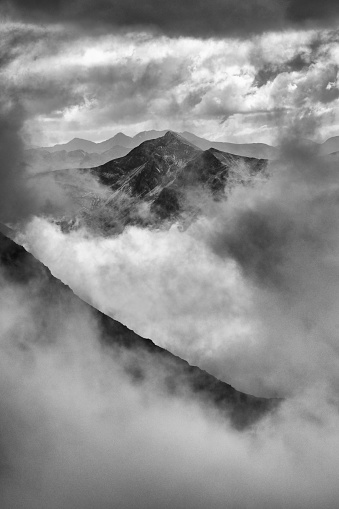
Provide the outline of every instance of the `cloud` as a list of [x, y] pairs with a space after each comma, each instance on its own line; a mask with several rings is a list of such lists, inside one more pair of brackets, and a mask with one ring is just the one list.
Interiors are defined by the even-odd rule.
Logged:
[[54, 214], [61, 210], [74, 211], [73, 205], [52, 178], [47, 179], [43, 182], [34, 182], [29, 179], [29, 173], [25, 164], [24, 145], [22, 134], [26, 114], [20, 102], [11, 91], [4, 86], [3, 95], [0, 101], [0, 157], [1, 161], [0, 176], [0, 223], [22, 223], [28, 220], [34, 215], [42, 213], [50, 213]]
[[[277, 412], [246, 432], [237, 432], [215, 412], [191, 399], [188, 391], [184, 397], [171, 396], [163, 387], [164, 367], [139, 354], [139, 361], [145, 364], [145, 379], [132, 382], [124, 369], [131, 354], [127, 351], [102, 348], [100, 327], [93, 314], [67, 290], [56, 283], [49, 283], [42, 270], [35, 279], [12, 279], [1, 266], [0, 306], [0, 380], [2, 389], [0, 395], [1, 454], [0, 485], [0, 504], [5, 509], [76, 508], [89, 509], [95, 506], [106, 509], [116, 506], [128, 509], [169, 507], [202, 508], [245, 507], [251, 509], [276, 508], [335, 508], [339, 496], [337, 478], [339, 445], [337, 399], [330, 400], [328, 389], [315, 381], [297, 397], [285, 402]], [[243, 345], [242, 354], [246, 355], [248, 345]], [[306, 364], [313, 361], [307, 355]], [[266, 349], [266, 356], [274, 353]], [[190, 253], [192, 261], [197, 254]]]
[[166, 2], [152, 0], [146, 3], [136, 3], [131, 0], [101, 0], [94, 3], [88, 0], [84, 0], [69, 3], [64, 0], [53, 2], [13, 0], [7, 6], [7, 12], [22, 19], [44, 22], [57, 22], [79, 26], [84, 30], [108, 31], [128, 28], [135, 29], [146, 28], [176, 36], [212, 37], [241, 36], [247, 37], [249, 33], [255, 33], [310, 24], [314, 26], [334, 26], [339, 13], [337, 3], [333, 0], [327, 0], [320, 6], [316, 1], [294, 0], [290, 1], [284, 0], [247, 0], [240, 3], [233, 0], [226, 0], [222, 2], [215, 0], [207, 4], [203, 2], [198, 5], [191, 0]]
[[30, 19], [35, 21], [52, 22], [58, 21], [79, 26], [84, 30], [109, 30], [123, 28], [139, 29], [144, 27], [176, 36], [185, 35], [202, 37], [220, 35], [245, 34], [252, 32], [261, 31], [280, 24], [283, 16], [283, 7], [279, 1], [246, 1], [241, 3], [231, 0], [220, 2], [216, 0], [209, 4], [202, 3], [198, 6], [191, 0], [167, 2], [157, 2], [153, 0], [149, 2], [137, 4], [131, 0], [123, 2], [119, 0], [110, 1], [104, 0], [94, 3], [83, 0], [77, 3], [57, 2], [24, 2], [15, 0], [10, 3], [12, 13], [25, 19]]
[[[254, 188], [235, 189], [226, 202], [211, 206], [207, 198], [204, 207], [207, 218], [201, 218], [183, 233], [175, 226], [168, 231], [150, 231], [131, 227], [117, 237], [100, 239], [83, 230], [65, 235], [42, 219], [37, 219], [30, 224], [23, 239], [34, 253], [81, 296], [146, 337], [244, 391], [258, 395], [286, 395], [297, 394], [313, 382], [328, 385], [334, 393], [338, 385], [337, 369], [338, 361], [336, 342], [338, 294], [336, 280], [338, 252], [337, 168], [317, 154], [316, 148], [289, 140], [282, 146], [281, 159], [271, 163], [272, 178], [265, 184], [258, 182]], [[297, 139], [302, 139], [314, 126], [314, 119], [306, 116], [302, 120], [302, 130], [289, 126]]]
[[[329, 33], [321, 38], [315, 31], [267, 34], [246, 40], [201, 40], [190, 38], [172, 38], [139, 33], [92, 36], [67, 31], [61, 27], [54, 26], [54, 30], [48, 35], [41, 30], [41, 41], [28, 39], [24, 52], [21, 45], [14, 56], [3, 68], [2, 75], [7, 84], [20, 99], [26, 111], [25, 133], [30, 133], [34, 143], [48, 144], [52, 141], [67, 141], [73, 136], [82, 136], [100, 140], [113, 135], [112, 131], [128, 129], [132, 133], [149, 128], [191, 130], [206, 137], [235, 136], [243, 129], [236, 120], [236, 115], [247, 115], [247, 129], [252, 136], [266, 125], [273, 129], [272, 112], [283, 108], [286, 112], [307, 101], [320, 113], [328, 115], [328, 108], [337, 109], [337, 94], [336, 71], [337, 61], [335, 36]], [[7, 28], [5, 40], [12, 39], [22, 25]], [[304, 59], [306, 65], [297, 67], [298, 58]], [[27, 26], [22, 32], [34, 30]], [[258, 111], [261, 116], [253, 117]]]

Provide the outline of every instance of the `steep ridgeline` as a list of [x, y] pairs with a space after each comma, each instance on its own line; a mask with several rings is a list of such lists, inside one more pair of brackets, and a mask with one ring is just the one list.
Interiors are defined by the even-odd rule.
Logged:
[[243, 184], [249, 179], [258, 174], [266, 172], [267, 160], [234, 155], [222, 152], [213, 148], [203, 151], [178, 134], [169, 131], [162, 137], [145, 142], [131, 151], [127, 156], [117, 159], [91, 170], [105, 186], [109, 186], [113, 191], [112, 200], [117, 198], [119, 191], [129, 195], [136, 199], [141, 199], [150, 203], [151, 211], [160, 219], [173, 219], [186, 210], [186, 197], [188, 192], [195, 188], [203, 189], [214, 199], [219, 199], [224, 196], [225, 186], [236, 181]]
[[[187, 193], [195, 189], [204, 189], [215, 201], [225, 197], [225, 191], [226, 187], [229, 189], [235, 185], [250, 183], [259, 174], [264, 175], [267, 167], [267, 160], [251, 158], [225, 153], [212, 148], [202, 152], [197, 155], [187, 163], [183, 171], [179, 172], [176, 179], [169, 185], [164, 187], [156, 197], [152, 204], [152, 210], [161, 218], [165, 218], [171, 215], [177, 215], [187, 207], [186, 199]], [[194, 212], [204, 212], [201, 210], [195, 210]]]
[[[222, 417], [228, 419], [239, 430], [251, 425], [277, 407], [279, 400], [258, 398], [239, 392], [229, 385], [218, 380], [209, 374], [156, 346], [152, 341], [142, 338], [120, 323], [99, 312], [76, 296], [67, 286], [51, 275], [50, 271], [23, 248], [0, 233], [0, 274], [4, 284], [11, 285], [22, 295], [32, 295], [30, 309], [33, 316], [36, 332], [34, 339], [29, 329], [27, 334], [20, 334], [20, 343], [18, 347], [21, 356], [25, 354], [30, 355], [30, 342], [34, 342], [35, 349], [40, 342], [42, 348], [48, 348], [53, 340], [53, 331], [60, 330], [63, 322], [67, 322], [72, 313], [79, 313], [79, 316], [88, 316], [99, 332], [101, 344], [99, 347], [113, 355], [133, 383], [139, 385], [146, 383], [150, 377], [152, 381], [151, 390], [161, 391], [170, 397], [191, 399], [202, 403], [207, 410], [218, 413]], [[24, 316], [13, 307], [13, 315], [17, 312], [18, 316], [13, 318], [24, 331]]]
[[162, 137], [144, 142], [129, 152], [127, 156], [113, 160], [97, 168], [92, 169], [93, 173], [97, 174], [101, 182], [115, 190], [123, 190], [136, 197], [144, 198], [151, 193], [156, 191], [159, 186], [162, 188], [167, 185], [175, 179], [179, 171], [184, 169], [187, 163], [199, 154], [201, 150], [177, 134], [169, 131]]

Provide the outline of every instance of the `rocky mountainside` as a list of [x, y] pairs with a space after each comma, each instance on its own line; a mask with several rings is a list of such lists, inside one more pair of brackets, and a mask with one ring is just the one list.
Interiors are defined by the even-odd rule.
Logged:
[[[211, 199], [220, 199], [225, 196], [225, 186], [237, 184], [244, 184], [256, 175], [266, 173], [267, 160], [237, 156], [213, 149], [203, 151], [181, 136], [169, 130], [163, 137], [144, 142], [124, 157], [111, 161], [90, 171], [100, 182], [112, 190], [111, 203], [117, 202], [122, 195], [131, 197], [135, 202], [141, 200], [149, 204], [151, 213], [147, 220], [154, 221], [168, 219], [177, 219], [180, 214], [188, 211], [187, 200], [187, 194], [198, 188], [208, 194]], [[134, 220], [125, 207], [123, 213], [125, 220], [131, 224], [137, 219], [133, 213]], [[199, 211], [200, 203], [189, 205], [190, 214], [196, 215]], [[99, 210], [103, 211], [103, 207], [99, 204]], [[110, 200], [106, 201], [107, 206]]]
[[141, 198], [145, 198], [150, 192], [154, 192], [159, 186], [163, 187], [176, 178], [178, 172], [184, 168], [186, 164], [201, 152], [201, 150], [174, 132], [168, 131], [163, 137], [143, 142], [137, 147], [129, 152], [128, 156], [113, 160], [97, 168], [92, 169], [92, 172], [98, 176], [101, 182], [115, 190], [117, 189], [127, 191], [132, 195]]
[[[126, 155], [90, 169], [75, 170], [62, 170], [53, 172], [53, 177], [71, 197], [72, 201], [79, 207], [80, 211], [76, 218], [62, 217], [57, 220], [65, 231], [76, 228], [82, 224], [105, 235], [120, 233], [128, 225], [137, 225], [143, 227], [149, 227], [170, 224], [175, 220], [187, 225], [198, 215], [204, 212], [204, 200], [223, 200], [235, 185], [249, 185], [259, 178], [267, 178], [268, 160], [234, 155], [214, 149], [202, 150], [175, 132], [169, 131], [162, 137], [145, 141]], [[50, 177], [46, 173], [37, 178]], [[194, 196], [198, 192], [201, 197]]]
[[[188, 193], [196, 189], [202, 190], [214, 200], [219, 200], [226, 197], [226, 188], [229, 192], [235, 185], [245, 185], [252, 182], [259, 175], [263, 178], [267, 178], [267, 160], [261, 159], [249, 158], [226, 153], [215, 149], [208, 149], [199, 153], [189, 160], [182, 170], [177, 173], [176, 177], [169, 185], [163, 186], [161, 190], [157, 194], [152, 204], [151, 208], [160, 218], [175, 217], [187, 208], [186, 198]], [[203, 212], [203, 203], [196, 202], [195, 207], [191, 200], [190, 205], [193, 215]]]
[[[171, 397], [189, 397], [194, 400], [203, 401], [205, 406], [214, 412], [218, 411], [239, 430], [251, 425], [278, 406], [279, 400], [259, 398], [238, 392], [231, 386], [218, 380], [212, 376], [155, 345], [152, 341], [142, 338], [120, 323], [103, 314], [81, 300], [66, 286], [54, 277], [46, 267], [26, 251], [0, 232], [0, 262], [1, 274], [5, 282], [15, 285], [17, 290], [27, 288], [34, 289], [34, 302], [38, 303], [36, 307], [36, 327], [42, 341], [45, 336], [44, 329], [50, 318], [55, 321], [52, 326], [56, 327], [54, 311], [60, 309], [61, 303], [66, 303], [65, 309], [76, 309], [90, 314], [100, 330], [102, 348], [110, 348], [133, 383], [141, 385], [151, 369], [157, 391], [162, 390]], [[24, 325], [22, 316], [17, 316], [20, 327]], [[22, 344], [22, 352], [30, 347]], [[45, 312], [41, 312], [41, 303]]]
[[[167, 227], [175, 221], [187, 226], [199, 215], [204, 213], [204, 203], [208, 200], [222, 200], [237, 185], [252, 185], [255, 180], [268, 178], [268, 160], [234, 155], [215, 149], [202, 150], [178, 134], [168, 130], [162, 137], [144, 141], [124, 156], [91, 168], [62, 170], [40, 173], [33, 177], [39, 180], [53, 178], [69, 197], [77, 211], [74, 215], [61, 215], [55, 219], [65, 232], [83, 225], [102, 235], [109, 235], [121, 233], [127, 225], [137, 225], [141, 227]], [[56, 156], [61, 153], [51, 154]]]

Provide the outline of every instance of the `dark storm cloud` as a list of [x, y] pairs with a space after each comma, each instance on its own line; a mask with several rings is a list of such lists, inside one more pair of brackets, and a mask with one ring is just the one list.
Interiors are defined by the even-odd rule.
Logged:
[[48, 186], [44, 187], [40, 186], [33, 188], [29, 179], [25, 162], [24, 145], [21, 133], [26, 116], [24, 109], [18, 100], [10, 95], [4, 93], [4, 97], [0, 102], [0, 219], [0, 223], [13, 223], [25, 221], [35, 214], [40, 213], [47, 213], [69, 207], [68, 201], [63, 195], [60, 189], [50, 180]]
[[113, 27], [128, 27], [132, 28], [146, 26], [174, 35], [213, 36], [223, 36], [227, 34], [245, 34], [259, 32], [269, 29], [278, 29], [283, 27], [310, 23], [314, 25], [332, 25], [339, 13], [339, 4], [334, 0], [328, 0], [324, 2], [295, 0], [245, 0], [240, 2], [236, 0], [214, 0], [210, 1], [180, 0], [167, 1], [151, 0], [144, 2], [138, 2], [134, 0], [100, 0], [95, 2], [90, 0], [83, 0], [70, 2], [65, 0], [52, 1], [36, 0], [13, 0], [10, 4], [10, 10], [24, 19], [46, 22], [67, 22], [88, 28], [109, 29]]
[[47, 27], [27, 24], [4, 24], [1, 31], [0, 50], [0, 70], [2, 70], [17, 58], [24, 54], [32, 60], [36, 60], [43, 56], [57, 52], [61, 43], [65, 44], [67, 40], [73, 39], [75, 34], [68, 33], [64, 31], [56, 29], [48, 29]]
[[324, 31], [317, 31], [306, 43], [305, 41], [295, 48], [292, 56], [286, 54], [286, 58], [282, 60], [276, 61], [266, 53], [266, 48], [256, 47], [251, 51], [251, 60], [254, 66], [258, 69], [255, 76], [254, 81], [255, 85], [260, 87], [273, 80], [280, 74], [284, 72], [291, 73], [295, 72], [297, 73], [306, 72], [313, 65], [320, 61], [324, 61], [331, 62], [332, 58], [331, 53], [333, 46], [339, 42], [339, 34], [337, 30], [328, 30]]
[[286, 62], [282, 65], [278, 65], [270, 63], [266, 63], [263, 67], [259, 69], [255, 76], [254, 81], [256, 86], [260, 87], [266, 84], [267, 82], [272, 81], [282, 72], [299, 72], [304, 70], [310, 65], [310, 61], [309, 56], [303, 53], [297, 53], [294, 57]]
[[[304, 62], [300, 55], [297, 56], [301, 58], [293, 59], [291, 67], [289, 62], [281, 66], [267, 64], [261, 69], [257, 73], [254, 79], [254, 85], [260, 87], [265, 85], [270, 82], [274, 82], [275, 79], [281, 79], [282, 73], [298, 73], [298, 86], [293, 95], [294, 99], [294, 104], [298, 107], [302, 106], [307, 102], [320, 103], [325, 104], [335, 101], [339, 96], [339, 91], [336, 84], [338, 72], [338, 66], [331, 63], [326, 65], [322, 65], [315, 63], [308, 65]], [[299, 70], [299, 66], [304, 66]]]
[[339, 6], [337, 0], [326, 0], [322, 1], [316, 0], [293, 0], [286, 3], [287, 10], [286, 13], [288, 19], [295, 23], [312, 22], [328, 24], [326, 23], [334, 24], [334, 20], [333, 17], [337, 17], [339, 13]]
[[51, 188], [32, 188], [28, 176], [24, 153], [24, 144], [22, 136], [22, 131], [27, 115], [15, 91], [8, 87], [2, 81], [2, 96], [0, 100], [0, 215], [0, 222], [9, 223], [24, 221], [38, 212], [49, 212], [58, 208], [67, 206], [67, 200], [60, 194], [60, 190], [50, 181]]
[[18, 102], [7, 96], [5, 101], [0, 100], [0, 159], [1, 163], [0, 168], [0, 221], [10, 221], [20, 219], [24, 216], [32, 214], [35, 209], [33, 195], [24, 178], [25, 170], [23, 163], [23, 143], [19, 133], [22, 127], [25, 116], [22, 108]]
[[100, 28], [108, 29], [112, 26], [117, 27], [134, 27], [147, 26], [171, 34], [179, 35], [180, 34], [198, 36], [223, 35], [228, 32], [233, 33], [239, 32], [244, 33], [264, 30], [268, 25], [276, 26], [282, 17], [282, 9], [278, 1], [247, 0], [242, 2], [235, 0], [214, 0], [210, 2], [198, 2], [191, 0], [166, 2], [155, 0], [144, 2], [137, 2], [133, 0], [101, 0], [97, 2], [82, 0], [75, 2], [68, 2], [64, 0], [46, 2], [37, 0], [16, 0], [10, 3], [16, 13], [25, 19], [40, 20], [44, 22], [57, 21], [79, 24], [86, 28]]
[[[55, 71], [52, 64], [45, 64], [46, 72], [30, 70], [28, 66], [21, 79], [13, 79], [11, 87], [25, 104], [28, 114], [33, 115], [46, 115], [50, 118], [62, 114], [68, 108], [77, 107], [82, 108], [89, 104], [96, 105], [88, 111], [90, 120], [98, 125], [109, 122], [113, 117], [115, 121], [136, 121], [150, 115], [153, 103], [158, 100], [167, 98], [161, 109], [171, 116], [175, 113], [183, 112], [175, 98], [175, 94], [169, 94], [169, 90], [184, 82], [190, 78], [188, 67], [188, 58], [182, 59], [171, 56], [166, 56], [159, 61], [141, 62], [132, 57], [125, 58], [118, 62], [106, 65], [79, 66], [69, 65], [65, 62], [60, 63]], [[185, 111], [195, 106], [189, 100], [187, 104], [184, 98], [183, 103]], [[56, 59], [61, 58], [64, 46], [60, 46]], [[24, 59], [24, 54], [20, 55]]]

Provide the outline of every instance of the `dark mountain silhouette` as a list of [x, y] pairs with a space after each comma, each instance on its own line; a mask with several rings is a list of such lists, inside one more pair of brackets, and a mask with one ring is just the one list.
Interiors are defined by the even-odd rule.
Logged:
[[[219, 199], [225, 196], [225, 188], [230, 182], [240, 184], [244, 184], [258, 174], [264, 174], [267, 167], [267, 160], [244, 157], [226, 153], [215, 149], [209, 149], [199, 153], [189, 161], [172, 182], [161, 190], [154, 199], [151, 209], [162, 219], [177, 215], [186, 208], [185, 201], [185, 197], [188, 190], [197, 187], [202, 188], [215, 199]], [[199, 207], [199, 202], [192, 212], [194, 216], [199, 212], [204, 212]]]
[[36, 314], [37, 325], [42, 337], [47, 315], [51, 316], [56, 308], [62, 302], [67, 303], [67, 309], [79, 309], [91, 314], [101, 332], [102, 348], [114, 348], [114, 354], [120, 361], [122, 366], [133, 382], [140, 385], [153, 365], [152, 373], [158, 391], [161, 387], [170, 396], [187, 398], [189, 393], [193, 399], [201, 400], [212, 411], [218, 410], [223, 415], [229, 418], [231, 422], [236, 428], [241, 429], [251, 425], [277, 407], [280, 400], [259, 398], [238, 392], [231, 386], [218, 380], [214, 377], [157, 346], [152, 341], [142, 338], [120, 323], [108, 317], [80, 299], [65, 285], [53, 276], [47, 268], [30, 254], [0, 232], [0, 266], [3, 277], [18, 288], [25, 287], [34, 288], [34, 294], [35, 302], [43, 303], [44, 310], [39, 304]]
[[[199, 215], [204, 213], [203, 205], [207, 194], [209, 199], [216, 200], [226, 198], [225, 189], [230, 190], [238, 184], [249, 185], [258, 174], [267, 178], [267, 160], [234, 155], [212, 148], [204, 151], [177, 133], [168, 131], [164, 136], [145, 141], [122, 157], [88, 169], [53, 171], [53, 177], [64, 189], [78, 209], [75, 217], [63, 216], [56, 218], [65, 233], [84, 224], [92, 230], [107, 235], [120, 233], [128, 225], [137, 225], [141, 227], [167, 226], [176, 220], [187, 226]], [[193, 196], [192, 191], [204, 192], [203, 199]], [[50, 173], [40, 173], [37, 178], [49, 177]], [[93, 178], [103, 185], [99, 192], [97, 184]]]
[[139, 146], [132, 150], [124, 157], [113, 160], [97, 168], [92, 169], [92, 172], [98, 176], [101, 182], [115, 190], [117, 189], [127, 191], [133, 195], [138, 197], [143, 198], [159, 186], [163, 187], [176, 177], [177, 172], [181, 169], [195, 156], [201, 152], [201, 150], [179, 135], [169, 130], [163, 137], [143, 142]]
[[[186, 210], [186, 192], [195, 187], [204, 188], [215, 200], [225, 195], [224, 190], [230, 176], [240, 172], [239, 183], [242, 179], [244, 174], [250, 176], [265, 170], [267, 165], [267, 160], [251, 158], [229, 154], [213, 149], [203, 151], [178, 134], [168, 131], [163, 137], [152, 140], [146, 141], [131, 151], [124, 157], [109, 162], [90, 171], [99, 179], [101, 183], [111, 188], [114, 193], [111, 198], [116, 200], [118, 192], [127, 194], [131, 197], [148, 201], [151, 205], [151, 212], [161, 220], [175, 217]], [[191, 210], [194, 216], [196, 211]]]

